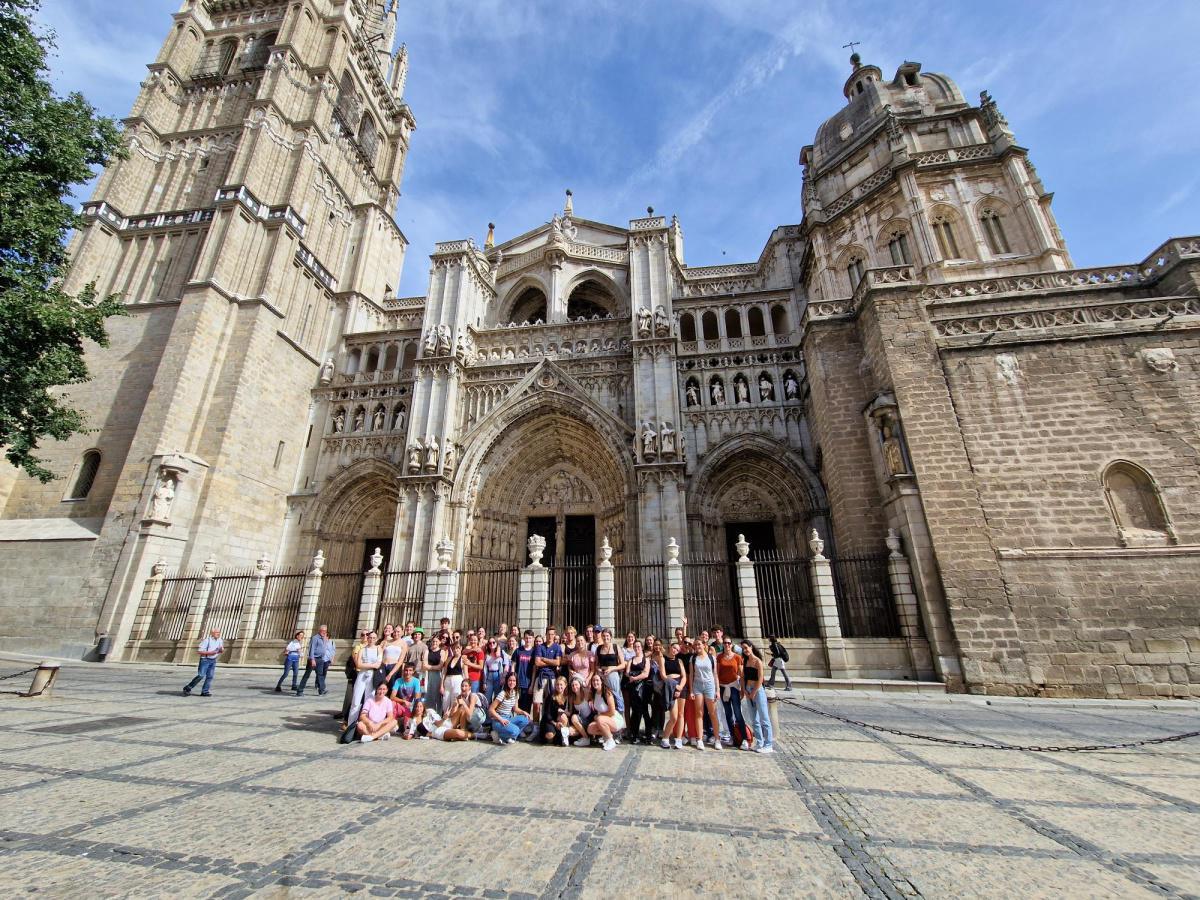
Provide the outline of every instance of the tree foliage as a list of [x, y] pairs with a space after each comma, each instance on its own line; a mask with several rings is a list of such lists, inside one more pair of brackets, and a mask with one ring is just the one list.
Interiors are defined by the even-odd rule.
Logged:
[[0, 444], [8, 461], [45, 482], [53, 477], [34, 454], [42, 438], [64, 439], [85, 429], [84, 419], [57, 387], [84, 382], [88, 375], [83, 356], [85, 341], [106, 345], [105, 318], [124, 309], [116, 296], [98, 297], [93, 282], [73, 297], [61, 288], [69, 267], [65, 239], [78, 220], [66, 198], [71, 186], [89, 180], [95, 168], [123, 152], [119, 130], [114, 120], [99, 116], [78, 92], [57, 98], [47, 78], [47, 54], [53, 46], [53, 35], [37, 33], [31, 21], [39, 0], [0, 0]]

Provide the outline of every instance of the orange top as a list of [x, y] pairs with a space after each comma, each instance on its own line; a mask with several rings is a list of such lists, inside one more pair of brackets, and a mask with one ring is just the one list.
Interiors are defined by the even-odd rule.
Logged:
[[733, 684], [739, 679], [742, 666], [742, 658], [736, 654], [731, 654], [732, 659], [727, 661], [723, 653], [717, 656], [717, 671], [719, 683], [723, 685]]

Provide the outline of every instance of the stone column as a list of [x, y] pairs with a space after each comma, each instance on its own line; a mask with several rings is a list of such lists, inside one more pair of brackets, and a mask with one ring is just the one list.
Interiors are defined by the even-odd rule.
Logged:
[[454, 544], [448, 538], [444, 538], [436, 544], [437, 568], [427, 573], [423, 606], [422, 624], [430, 634], [436, 632], [440, 619], [446, 617], [451, 621], [451, 628], [455, 627], [454, 614], [457, 597], [458, 572], [451, 569], [450, 564], [454, 550]]
[[358, 623], [358, 632], [374, 628], [381, 594], [383, 576], [381, 570], [381, 566], [383, 559], [381, 548], [377, 547], [370, 558], [370, 567], [364, 578]]
[[539, 535], [531, 535], [526, 543], [531, 563], [519, 573], [518, 622], [521, 628], [530, 628], [536, 633], [544, 633], [548, 626], [549, 606], [549, 571], [541, 562], [547, 540]]
[[198, 661], [198, 643], [201, 637], [201, 630], [212, 589], [212, 580], [215, 569], [215, 560], [210, 557], [203, 565], [200, 576], [197, 580], [189, 606], [183, 634], [175, 650], [174, 661], [186, 664]]
[[902, 551], [902, 543], [900, 537], [894, 529], [889, 529], [886, 540], [889, 551], [888, 576], [902, 635], [907, 645], [914, 676], [920, 680], [933, 680], [935, 676], [932, 657], [928, 643], [922, 635], [919, 606], [913, 583], [911, 567], [907, 558]]
[[753, 563], [748, 557], [750, 545], [743, 535], [739, 533], [735, 548], [739, 556], [735, 564], [740, 604], [742, 632], [740, 636], [761, 643], [762, 635], [758, 595]]
[[244, 663], [247, 657], [257, 624], [265, 591], [265, 579], [271, 567], [271, 559], [264, 553], [257, 561], [251, 584], [246, 596], [238, 632], [239, 636], [238, 646], [230, 661], [240, 664]]
[[615, 572], [611, 562], [612, 548], [607, 536], [604, 536], [600, 550], [600, 560], [598, 564], [596, 573], [597, 581], [597, 604], [595, 621], [604, 626], [612, 628], [616, 633], [615, 584]]
[[816, 608], [818, 624], [826, 655], [830, 678], [847, 678], [849, 667], [838, 612], [831, 564], [823, 554], [824, 544], [816, 529], [811, 530], [809, 545], [812, 552], [810, 574], [813, 595]]
[[315, 622], [321, 592], [323, 577], [323, 568], [325, 561], [323, 550], [318, 549], [312, 561], [312, 567], [305, 579], [301, 597], [300, 607], [294, 631], [302, 630], [307, 634], [311, 634]]
[[668, 640], [675, 627], [681, 626], [685, 613], [683, 576], [679, 556], [680, 549], [675, 538], [671, 537], [667, 545], [667, 561], [665, 565], [666, 583], [667, 588]]
[[136, 652], [136, 643], [146, 639], [154, 613], [161, 595], [166, 568], [166, 561], [160, 558], [152, 566], [150, 577], [146, 579], [141, 601], [134, 620], [129, 639], [132, 645], [126, 659], [133, 659]]

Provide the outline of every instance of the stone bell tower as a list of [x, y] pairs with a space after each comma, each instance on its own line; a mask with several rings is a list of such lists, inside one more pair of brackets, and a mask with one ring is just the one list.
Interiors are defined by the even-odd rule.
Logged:
[[[88, 353], [93, 380], [71, 392], [95, 431], [45, 449], [45, 458], [63, 479], [44, 486], [21, 478], [3, 509], [3, 519], [49, 520], [30, 540], [4, 549], [35, 561], [42, 553], [36, 534], [53, 540], [58, 575], [69, 578], [68, 590], [23, 589], [69, 606], [44, 613], [59, 631], [70, 621], [69, 645], [90, 644], [99, 631], [114, 635], [118, 652], [136, 611], [138, 586], [159, 557], [171, 568], [192, 570], [212, 555], [228, 566], [246, 566], [278, 549], [286, 503], [310, 429], [311, 391], [345, 331], [364, 328], [398, 280], [407, 241], [392, 219], [414, 119], [402, 96], [408, 62], [403, 48], [394, 54], [395, 3], [382, 0], [264, 1], [184, 0], [124, 125], [129, 154], [103, 172], [73, 245], [72, 291], [95, 279], [99, 291], [121, 293], [129, 314], [109, 323], [113, 346]], [[0, 593], [0, 617], [10, 601]], [[39, 621], [21, 622], [35, 634]]]

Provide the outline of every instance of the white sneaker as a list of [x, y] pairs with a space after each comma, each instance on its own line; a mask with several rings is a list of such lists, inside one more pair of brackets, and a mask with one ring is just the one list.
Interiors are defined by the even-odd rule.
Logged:
[[666, 749], [671, 749], [671, 744], [669, 739], [663, 738], [660, 742], [661, 748]]
[[615, 749], [616, 745], [615, 741], [610, 738], [603, 742], [602, 748], [606, 751], [610, 751]]
[[683, 738], [675, 738], [674, 749], [684, 749], [685, 745]]
[[591, 746], [592, 741], [589, 736], [585, 735], [574, 742], [574, 746], [577, 747], [583, 748]]
[[763, 754], [773, 754], [775, 751], [773, 747], [769, 746], [761, 747], [756, 749], [756, 752]]
[[373, 741], [374, 739], [372, 736], [363, 734], [359, 740], [363, 743], [367, 743]]
[[743, 740], [740, 745], [740, 749], [747, 752], [750, 748], [747, 740]]
[[492, 742], [498, 744], [502, 744], [503, 742], [498, 732], [492, 730], [491, 735]]
[[561, 742], [563, 747], [569, 746], [569, 730], [565, 728], [560, 729]]
[[703, 741], [697, 740], [693, 746], [699, 751], [705, 751], [705, 746]]
[[386, 741], [390, 739], [392, 732], [386, 732], [378, 738], [383, 741]]
[[723, 749], [722, 743], [718, 740], [714, 740], [712, 744], [712, 749], [719, 751]]
[[425, 741], [430, 740], [430, 737], [427, 735], [422, 735], [417, 739], [420, 740]]

